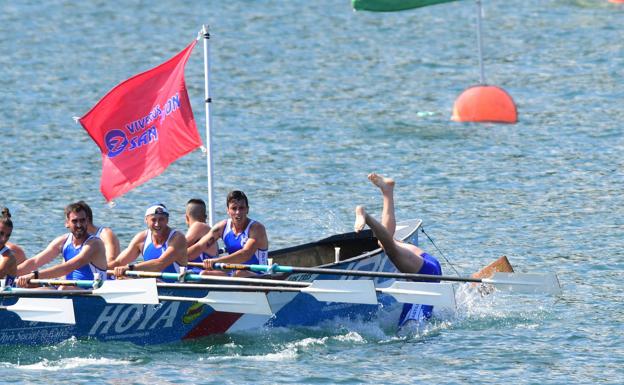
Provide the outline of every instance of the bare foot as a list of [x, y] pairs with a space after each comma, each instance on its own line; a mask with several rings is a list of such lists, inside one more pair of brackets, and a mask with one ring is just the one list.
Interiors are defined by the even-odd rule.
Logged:
[[356, 216], [354, 226], [354, 231], [357, 233], [363, 230], [366, 224], [365, 220], [366, 214], [366, 212], [363, 206], [357, 206], [355, 209]]
[[375, 185], [381, 189], [384, 193], [388, 192], [392, 192], [395, 184], [395, 181], [391, 178], [386, 178], [382, 176], [375, 173], [371, 173], [368, 175], [368, 179]]

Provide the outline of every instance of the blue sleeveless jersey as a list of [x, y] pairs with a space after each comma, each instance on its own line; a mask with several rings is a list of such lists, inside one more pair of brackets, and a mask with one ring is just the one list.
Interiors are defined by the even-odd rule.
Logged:
[[[433, 306], [429, 305], [415, 304], [406, 304], [403, 305], [402, 312], [399, 319], [399, 327], [404, 326], [409, 320], [419, 322], [428, 319], [432, 316]], [[424, 252], [421, 256], [424, 260], [423, 265], [417, 274], [438, 275], [442, 275], [441, 265], [436, 258]], [[433, 281], [425, 280], [425, 282], [440, 282], [438, 281]]]
[[[160, 258], [167, 248], [168, 243], [171, 238], [176, 232], [176, 230], [171, 229], [170, 233], [167, 239], [164, 244], [158, 247], [153, 244], [152, 235], [149, 229], [146, 232], [146, 239], [142, 250], [143, 260], [146, 261], [152, 260]], [[177, 262], [175, 262], [165, 268], [162, 272], [173, 273], [179, 273], [179, 266]]]
[[[99, 278], [105, 281], [107, 277], [106, 270], [101, 269], [91, 263], [89, 263], [73, 271], [66, 276], [66, 279], [71, 280], [91, 280]], [[68, 261], [78, 255], [81, 251], [84, 244], [91, 239], [95, 238], [93, 235], [89, 234], [85, 241], [80, 246], [76, 247], [72, 244], [73, 235], [69, 234], [62, 248], [62, 255], [64, 260]]]
[[[9, 275], [7, 274], [4, 279], [5, 283], [4, 284], [5, 287], [15, 287], [15, 276]], [[5, 246], [1, 249], [0, 250], [0, 255], [4, 255], [6, 252], [10, 250], [7, 246]]]
[[[227, 252], [230, 254], [234, 253], [242, 249], [246, 243], [249, 237], [249, 232], [250, 228], [255, 221], [250, 219], [249, 224], [243, 232], [237, 235], [232, 231], [231, 224], [231, 219], [228, 219], [222, 237]], [[242, 263], [245, 264], [260, 264], [264, 265], [268, 264], [268, 249], [257, 249], [250, 259]]]

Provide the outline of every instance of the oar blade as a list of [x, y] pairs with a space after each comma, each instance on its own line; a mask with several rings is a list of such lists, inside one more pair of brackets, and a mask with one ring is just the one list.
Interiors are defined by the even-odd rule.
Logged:
[[136, 304], [159, 304], [156, 279], [152, 278], [146, 279], [132, 279], [110, 280], [104, 281], [101, 287], [92, 291], [93, 294], [100, 296], [105, 299], [107, 303]]
[[377, 289], [378, 291], [393, 296], [398, 302], [407, 303], [429, 305], [454, 310], [456, 307], [455, 294], [453, 285], [449, 283], [410, 282], [404, 281], [396, 281], [390, 287]]
[[498, 289], [521, 293], [534, 293], [559, 294], [561, 293], [561, 288], [557, 277], [555, 273], [508, 273], [498, 272], [488, 279], [483, 279], [483, 283], [493, 284]]
[[70, 299], [46, 298], [21, 298], [13, 305], [7, 306], [6, 309], [16, 313], [23, 321], [30, 321], [54, 323], [69, 324], [75, 324], [75, 317], [73, 305], [73, 301]]
[[361, 279], [363, 280], [316, 280], [309, 286], [300, 290], [315, 297], [318, 301], [331, 302], [338, 302], [362, 304], [377, 304], [377, 296], [373, 280]]
[[198, 298], [197, 301], [208, 305], [218, 311], [224, 312], [269, 315], [273, 314], [269, 303], [266, 294], [262, 292], [248, 292], [226, 291], [213, 291], [203, 298]]

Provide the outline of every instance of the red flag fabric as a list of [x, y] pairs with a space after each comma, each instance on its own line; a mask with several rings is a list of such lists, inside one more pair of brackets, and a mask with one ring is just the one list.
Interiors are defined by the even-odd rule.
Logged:
[[160, 174], [174, 161], [202, 145], [194, 119], [184, 79], [184, 71], [185, 65], [196, 43], [194, 40], [183, 51], [159, 66], [130, 78], [115, 87], [106, 95], [86, 114], [78, 120], [99, 147], [102, 154], [102, 168], [101, 191], [108, 202]]

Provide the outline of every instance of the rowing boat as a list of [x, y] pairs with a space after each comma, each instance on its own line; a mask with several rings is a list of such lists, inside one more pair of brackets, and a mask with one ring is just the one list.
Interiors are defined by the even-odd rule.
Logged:
[[[106, 303], [105, 299], [95, 296], [64, 296], [60, 290], [57, 297], [72, 298], [75, 312], [75, 324], [67, 325], [52, 323], [25, 321], [12, 312], [0, 312], [0, 344], [54, 344], [72, 337], [112, 341], [126, 341], [138, 344], [159, 344], [220, 334], [282, 326], [309, 326], [338, 317], [367, 319], [375, 315], [381, 306], [377, 305], [330, 302], [322, 302], [307, 294], [296, 292], [268, 292], [267, 296], [273, 315], [252, 314], [217, 311], [207, 304], [172, 300], [165, 300], [156, 305]], [[370, 229], [357, 233], [347, 233], [335, 235], [318, 241], [273, 251], [268, 254], [274, 263], [311, 267], [333, 268], [377, 272], [396, 272], [395, 268], [378, 244]], [[319, 280], [371, 279], [367, 278], [298, 273], [294, 274], [268, 274], [260, 277], [287, 281], [308, 282]], [[397, 224], [396, 238], [417, 244], [421, 220], [409, 220]], [[205, 297], [208, 290], [191, 290], [159, 287], [159, 295], [164, 298], [183, 297]], [[385, 278], [378, 278], [373, 280], [377, 287], [389, 286], [394, 280]], [[16, 298], [1, 297], [0, 305], [11, 305], [16, 302]], [[380, 294], [379, 300], [382, 305], [394, 301], [388, 296]]]

